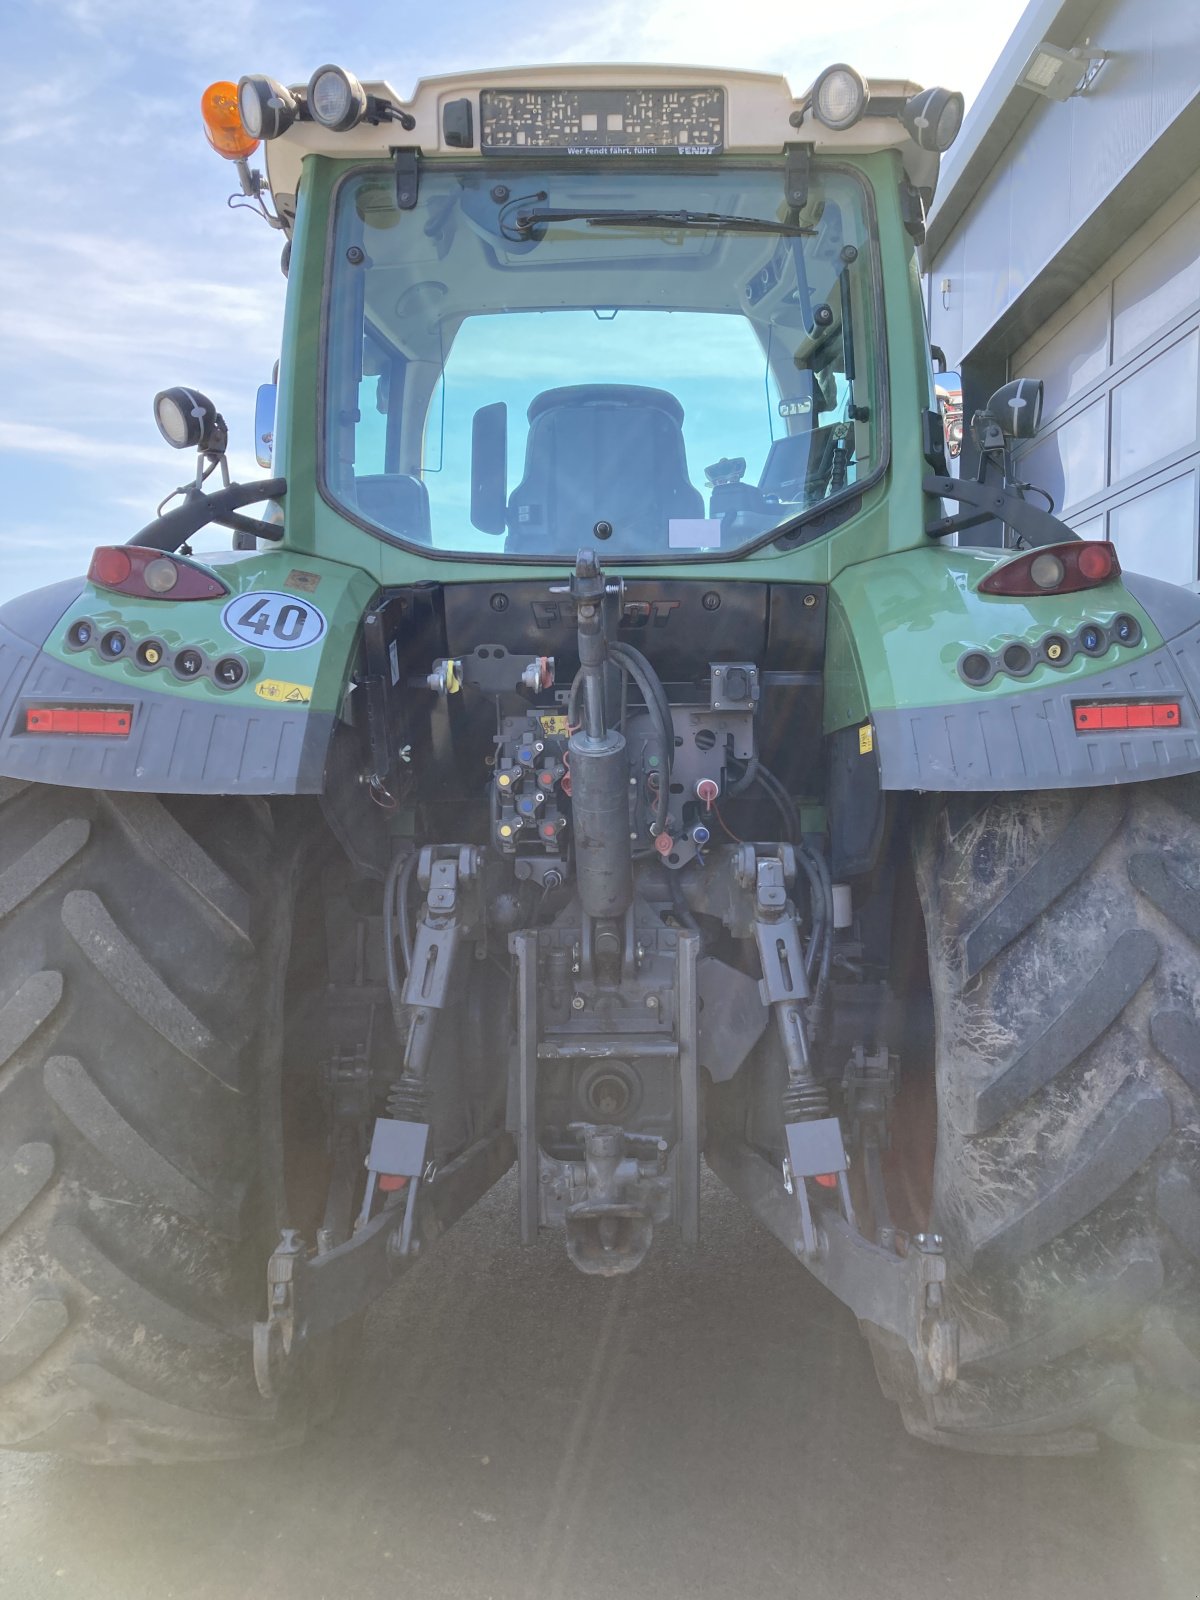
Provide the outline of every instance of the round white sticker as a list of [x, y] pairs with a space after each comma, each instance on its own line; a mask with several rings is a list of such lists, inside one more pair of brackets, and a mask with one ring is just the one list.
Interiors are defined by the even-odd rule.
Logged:
[[222, 613], [222, 625], [237, 639], [263, 649], [280, 650], [300, 649], [316, 643], [326, 631], [326, 621], [321, 611], [309, 601], [290, 594], [274, 592], [255, 592], [238, 596], [227, 604]]

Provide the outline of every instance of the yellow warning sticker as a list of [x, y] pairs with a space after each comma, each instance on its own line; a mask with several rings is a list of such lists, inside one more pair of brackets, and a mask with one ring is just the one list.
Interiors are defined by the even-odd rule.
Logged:
[[310, 704], [312, 696], [312, 687], [280, 680], [269, 679], [258, 682], [255, 686], [255, 693], [260, 697], [270, 702], [284, 704]]
[[859, 728], [859, 750], [861, 756], [871, 753], [874, 748], [873, 726], [868, 722]]
[[551, 714], [539, 717], [539, 722], [543, 733], [549, 735], [566, 735], [569, 729], [568, 718], [564, 715]]

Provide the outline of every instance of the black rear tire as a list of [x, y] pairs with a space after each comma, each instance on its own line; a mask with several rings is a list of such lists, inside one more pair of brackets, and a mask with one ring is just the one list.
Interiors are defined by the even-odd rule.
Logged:
[[320, 1359], [307, 1382], [270, 1405], [260, 1399], [251, 1370], [251, 1326], [265, 1304], [265, 1264], [284, 1213], [281, 1096], [282, 1013], [295, 895], [311, 833], [298, 809], [273, 814], [265, 801], [219, 798], [171, 800], [0, 782], [0, 1448], [55, 1451], [88, 1462], [154, 1462], [236, 1456], [298, 1441], [325, 1387]]
[[931, 800], [919, 817], [913, 849], [926, 926], [936, 1025], [936, 1140], [930, 1225], [946, 1237], [952, 1300], [962, 1328], [960, 1379], [940, 1396], [921, 1395], [907, 1352], [869, 1330], [881, 1379], [914, 1435], [948, 1446], [1009, 1453], [1065, 1453], [1093, 1448], [1103, 1435], [1141, 1446], [1200, 1447], [1200, 781], [1189, 779], [1090, 791]]

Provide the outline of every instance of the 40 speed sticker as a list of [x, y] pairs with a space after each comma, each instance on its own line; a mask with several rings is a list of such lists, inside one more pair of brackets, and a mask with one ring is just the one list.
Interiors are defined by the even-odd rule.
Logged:
[[326, 620], [322, 612], [309, 601], [284, 593], [265, 591], [240, 595], [228, 603], [222, 613], [222, 624], [231, 635], [243, 642], [272, 650], [296, 650], [315, 644], [326, 632]]

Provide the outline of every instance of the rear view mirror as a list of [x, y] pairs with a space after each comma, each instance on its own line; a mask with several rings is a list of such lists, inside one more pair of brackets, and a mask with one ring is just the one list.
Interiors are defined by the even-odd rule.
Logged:
[[272, 467], [277, 390], [276, 383], [260, 385], [257, 392], [254, 424], [256, 461], [260, 467], [268, 468]]
[[1035, 379], [1018, 379], [1004, 385], [995, 391], [987, 403], [987, 413], [1008, 439], [1025, 440], [1034, 437], [1040, 425], [1043, 401], [1043, 382]]
[[471, 520], [474, 527], [488, 534], [503, 535], [507, 526], [507, 407], [503, 401], [479, 408], [474, 415], [472, 429], [471, 490]]

